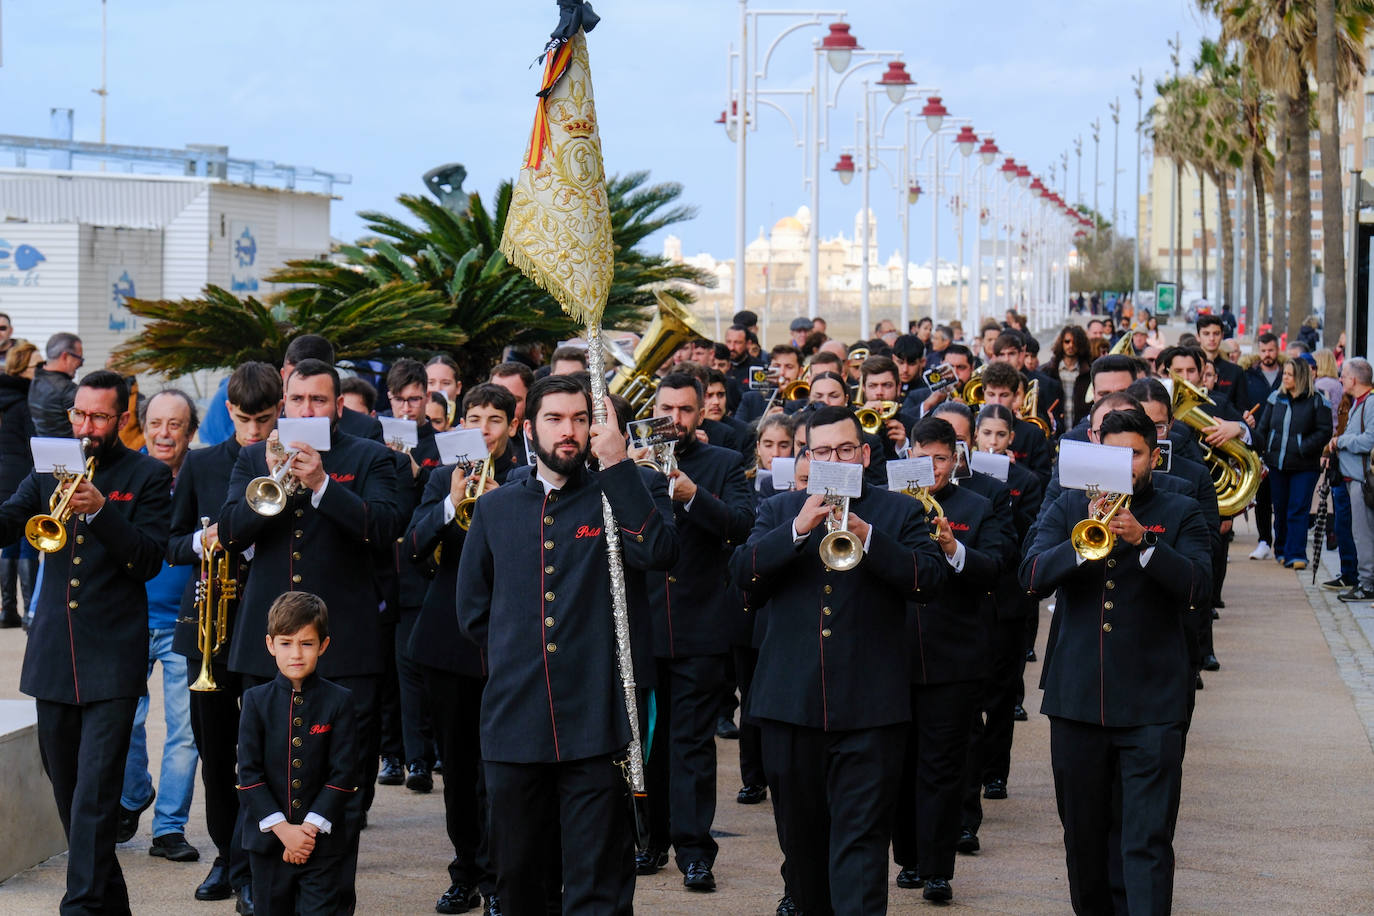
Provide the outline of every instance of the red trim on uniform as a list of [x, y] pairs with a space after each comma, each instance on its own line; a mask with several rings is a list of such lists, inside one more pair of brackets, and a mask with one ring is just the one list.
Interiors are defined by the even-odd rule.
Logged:
[[[544, 624], [545, 614], [545, 603], [543, 597], [545, 590], [544, 569], [546, 565], [543, 545], [545, 538], [540, 537], [540, 590], [541, 600], [539, 620], [541, 627], [541, 650], [546, 681], [552, 732], [556, 759], [561, 761], [554, 704], [547, 655], [547, 629]], [[548, 495], [546, 490], [541, 507], [541, 522], [547, 511]]]
[[261, 783], [254, 784], [247, 786], [240, 786], [236, 787], [241, 791], [244, 791], [255, 788], [265, 785], [265, 782], [259, 782]]
[[349, 793], [356, 792], [356, 788], [347, 788], [326, 784], [325, 788], [331, 789], [337, 791]]
[[285, 784], [287, 796], [284, 808], [284, 813], [289, 824], [291, 804], [291, 766], [292, 752], [291, 736], [294, 700], [297, 691], [293, 689], [287, 703], [287, 752], [285, 760], [286, 770]]
[[654, 507], [638, 529], [631, 529], [623, 525], [620, 526], [622, 531], [632, 535], [637, 535], [642, 534], [648, 522], [657, 511], [657, 507]]
[[[70, 580], [65, 594], [68, 598], [66, 612], [69, 635], [69, 641], [75, 698], [77, 704], [81, 704], [73, 625], [72, 625]], [[70, 560], [75, 557], [75, 531], [78, 523], [72, 527], [73, 536], [69, 537], [69, 570], [71, 566]]]
[[825, 637], [821, 634], [820, 630], [824, 628], [824, 619], [822, 616], [822, 622], [818, 629], [818, 635], [820, 658], [820, 666], [822, 693], [823, 723], [823, 729], [828, 731], [828, 691], [825, 673], [825, 658], [824, 641]]
[[1037, 554], [1032, 561], [1032, 568], [1027, 587], [1027, 594], [1032, 596], [1035, 592], [1034, 583], [1036, 571], [1038, 566], [1039, 555]]

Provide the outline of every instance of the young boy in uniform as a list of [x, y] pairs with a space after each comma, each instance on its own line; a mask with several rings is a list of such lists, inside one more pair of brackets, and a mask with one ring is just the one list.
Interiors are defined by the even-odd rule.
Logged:
[[281, 594], [269, 609], [266, 642], [280, 672], [273, 681], [247, 690], [243, 695], [239, 737], [239, 788], [248, 816], [242, 842], [250, 857], [255, 907], [258, 916], [334, 914], [342, 892], [340, 867], [352, 833], [358, 829], [351, 802], [357, 789], [355, 704], [352, 692], [315, 674], [318, 659], [329, 646], [327, 610], [323, 601], [309, 592], [295, 591]]

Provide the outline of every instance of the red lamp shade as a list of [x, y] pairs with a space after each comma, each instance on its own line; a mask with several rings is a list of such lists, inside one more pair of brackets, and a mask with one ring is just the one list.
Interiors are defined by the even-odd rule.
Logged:
[[848, 185], [852, 180], [856, 171], [856, 167], [851, 154], [842, 154], [832, 170], [836, 173], [842, 184]]
[[843, 72], [849, 65], [854, 50], [861, 49], [856, 39], [850, 32], [851, 25], [843, 21], [829, 24], [829, 34], [821, 41], [821, 48], [826, 52], [828, 61], [833, 70], [838, 73]]

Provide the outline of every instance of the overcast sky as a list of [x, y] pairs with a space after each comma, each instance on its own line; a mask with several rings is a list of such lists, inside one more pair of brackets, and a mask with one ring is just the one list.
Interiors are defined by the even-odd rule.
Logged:
[[[434, 165], [457, 160], [469, 169], [467, 188], [485, 194], [518, 169], [533, 115], [538, 70], [529, 68], [557, 18], [553, 0], [478, 2], [247, 0], [218, 4], [163, 0], [109, 0], [109, 142], [179, 148], [190, 142], [228, 145], [231, 154], [352, 174], [332, 215], [334, 235], [351, 240], [361, 231], [358, 209], [395, 209], [396, 194], [421, 190], [420, 176]], [[978, 133], [991, 133], [1005, 152], [1042, 173], [1068, 149], [1070, 197], [1077, 180], [1072, 137], [1084, 135], [1083, 192], [1091, 203], [1092, 153], [1088, 123], [1103, 118], [1100, 208], [1110, 210], [1112, 138], [1108, 102], [1122, 98], [1119, 208], [1129, 211], [1135, 183], [1132, 72], [1144, 68], [1149, 106], [1153, 81], [1170, 70], [1167, 39], [1181, 32], [1186, 66], [1203, 31], [1213, 31], [1188, 0], [1075, 0], [917, 4], [895, 0], [857, 0], [847, 7], [854, 34], [866, 48], [901, 50], [917, 85], [939, 87], [952, 116], [969, 117]], [[687, 251], [732, 257], [735, 214], [734, 147], [714, 120], [725, 106], [727, 46], [738, 31], [738, 5], [730, 0], [596, 0], [603, 22], [588, 38], [607, 171], [650, 170], [654, 179], [681, 182], [698, 217], [675, 228]], [[0, 133], [47, 136], [50, 107], [75, 107], [77, 139], [97, 140], [99, 129], [100, 3], [96, 0], [0, 0], [3, 8]], [[807, 202], [801, 157], [785, 120], [766, 108], [749, 144], [748, 236]], [[853, 139], [858, 77], [847, 84], [831, 122], [830, 150], [823, 156], [821, 231], [851, 234], [860, 202], [860, 180], [843, 189], [828, 168]], [[813, 28], [794, 32], [777, 47], [766, 86], [797, 89], [810, 83]], [[884, 173], [874, 172], [872, 199], [883, 258], [900, 242], [894, 193]], [[930, 200], [924, 197], [913, 211], [912, 260], [929, 258]], [[782, 25], [765, 17], [762, 36], [766, 44]], [[754, 10], [785, 4], [757, 0]], [[952, 222], [944, 210], [941, 237]]]

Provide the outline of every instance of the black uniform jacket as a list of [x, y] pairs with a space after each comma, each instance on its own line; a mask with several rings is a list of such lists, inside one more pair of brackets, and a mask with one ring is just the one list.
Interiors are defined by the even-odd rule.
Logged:
[[[444, 501], [448, 500], [456, 465], [440, 466], [429, 476], [420, 503], [412, 514], [403, 545], [406, 557], [428, 580], [428, 586], [407, 647], [407, 655], [417, 663], [452, 673], [478, 678], [487, 676], [485, 659], [478, 647], [460, 631], [456, 614], [456, 592], [459, 563], [466, 533], [456, 521], [445, 522]], [[493, 461], [493, 477], [499, 483], [504, 483], [515, 462], [515, 453], [508, 447], [501, 457]]]
[[1048, 508], [1020, 568], [1021, 583], [1031, 594], [1044, 597], [1059, 588], [1053, 649], [1046, 661], [1042, 713], [1113, 728], [1184, 721], [1191, 675], [1185, 633], [1186, 617], [1211, 596], [1211, 556], [1206, 524], [1196, 500], [1149, 485], [1132, 499], [1130, 511], [1158, 540], [1146, 564], [1142, 567], [1143, 550], [1119, 539], [1107, 559], [1080, 562], [1070, 542], [1071, 528], [1087, 515], [1088, 495], [1080, 491], [1065, 492]]
[[1047, 480], [1051, 474], [1053, 461], [1050, 448], [1044, 433], [1037, 426], [1019, 417], [1014, 418], [1013, 429], [1014, 437], [1009, 451], [1017, 463]]
[[[432, 428], [425, 422], [419, 426], [419, 442], [408, 455], [398, 451], [391, 452], [397, 479], [397, 504], [402, 526], [408, 521], [421, 500], [429, 477], [441, 463]], [[382, 576], [387, 582], [384, 593], [389, 608], [414, 611], [422, 606], [430, 581], [416, 565], [410, 562], [403, 529], [398, 529]], [[412, 459], [420, 471], [413, 475], [411, 467]]]
[[[73, 704], [146, 694], [148, 638], [146, 582], [160, 571], [166, 546], [172, 484], [170, 470], [160, 461], [132, 451], [116, 440], [107, 456], [96, 466], [92, 483], [105, 496], [105, 504], [92, 520], [75, 516], [68, 522], [66, 546], [45, 558], [41, 586], [23, 660], [19, 690], [37, 699]], [[56, 481], [52, 475], [30, 472], [0, 509], [0, 543], [11, 544], [21, 540], [26, 522], [34, 515], [48, 513]]]
[[749, 702], [750, 716], [832, 731], [877, 727], [910, 720], [905, 624], [906, 605], [919, 588], [938, 589], [952, 571], [933, 541], [919, 501], [864, 484], [861, 498], [851, 500], [850, 510], [873, 528], [867, 552], [855, 569], [834, 573], [821, 562], [819, 549], [826, 525], [818, 525], [798, 544], [793, 542], [793, 521], [808, 496], [804, 491], [785, 492], [762, 501], [749, 542], [736, 550], [730, 565], [732, 576], [749, 594], [751, 607], [767, 601], [766, 621]]
[[249, 480], [267, 474], [264, 442], [241, 449], [233, 471], [219, 524], [219, 536], [229, 550], [241, 552], [252, 544], [255, 548], [230, 648], [229, 667], [234, 671], [269, 679], [277, 670], [265, 647], [266, 619], [271, 603], [285, 591], [304, 590], [320, 596], [328, 607], [331, 625], [331, 648], [320, 660], [320, 674], [325, 677], [377, 674], [384, 670], [378, 618], [379, 589], [376, 579], [376, 557], [387, 552], [400, 525], [395, 469], [390, 450], [378, 443], [334, 431], [330, 450], [320, 454], [329, 479], [318, 508], [311, 505], [312, 494], [306, 487], [290, 498], [283, 512], [270, 518], [255, 513], [243, 498]]
[[993, 593], [1005, 564], [1010, 562], [1014, 546], [1008, 513], [998, 512], [991, 501], [966, 487], [949, 485], [934, 494], [951, 526], [955, 539], [964, 545], [965, 557], [961, 571], [949, 567], [947, 580], [935, 588], [921, 588], [907, 607], [906, 629], [911, 683], [926, 685], [980, 679], [988, 675], [988, 627], [994, 614]]
[[959, 482], [960, 486], [981, 494], [993, 502], [995, 517], [1004, 523], [1003, 532], [1008, 544], [994, 593], [993, 618], [998, 621], [1024, 617], [1038, 609], [1038, 603], [1029, 601], [1019, 583], [1017, 573], [1021, 552], [1041, 505], [1044, 483], [1040, 476], [1014, 462], [1008, 465], [1008, 478], [1005, 483], [980, 472]]
[[[188, 452], [177, 477], [172, 499], [171, 532], [167, 547], [167, 562], [173, 565], [192, 565], [199, 571], [188, 582], [182, 597], [179, 616], [173, 638], [173, 650], [190, 659], [201, 659], [195, 601], [201, 563], [192, 546], [201, 532], [200, 517], [208, 517], [212, 525], [217, 523], [224, 504], [230, 478], [241, 448], [236, 439], [232, 436], [218, 444]], [[247, 565], [239, 554], [229, 554], [232, 569], [242, 580]], [[235, 599], [228, 606], [228, 633], [234, 633], [239, 600]], [[223, 662], [228, 653], [227, 647], [217, 659]]]
[[384, 443], [382, 428], [379, 420], [375, 417], [345, 407], [341, 412], [338, 423], [338, 431], [345, 434], [372, 440], [380, 443]]
[[668, 569], [678, 560], [679, 548], [665, 477], [624, 460], [598, 473], [580, 468], [561, 489], [547, 493], [536, 473], [511, 482], [479, 499], [461, 554], [457, 586], [457, 615], [464, 633], [486, 652], [489, 673], [481, 710], [481, 744], [484, 760], [518, 763], [547, 763], [582, 759], [610, 753], [627, 745], [630, 736], [619, 675], [601, 497], [608, 498], [618, 523], [627, 591], [640, 590], [628, 599], [632, 620], [644, 609], [643, 572]]
[[684, 503], [673, 501], [674, 521], [680, 543], [680, 555], [670, 570], [646, 576], [653, 615], [654, 655], [665, 658], [723, 654], [729, 650], [730, 616], [739, 614], [738, 592], [731, 588], [724, 571], [734, 547], [746, 541], [753, 523], [750, 489], [738, 453], [693, 441], [676, 447], [678, 466], [698, 487], [689, 510]]
[[243, 692], [238, 744], [239, 793], [249, 821], [243, 829], [243, 848], [253, 852], [279, 855], [283, 846], [273, 833], [259, 830], [260, 820], [281, 812], [291, 824], [300, 825], [308, 813], [315, 813], [330, 822], [331, 832], [318, 834], [313, 857], [339, 855], [347, 850], [349, 835], [358, 827], [349, 820], [348, 806], [357, 789], [357, 730], [354, 697], [350, 690], [312, 673], [296, 691], [284, 674]]
[[1255, 402], [1251, 400], [1249, 387], [1244, 376], [1244, 371], [1239, 365], [1219, 356], [1217, 359], [1211, 361], [1217, 377], [1216, 384], [1210, 393], [1214, 401], [1226, 401], [1238, 412], [1242, 413], [1250, 409]]

